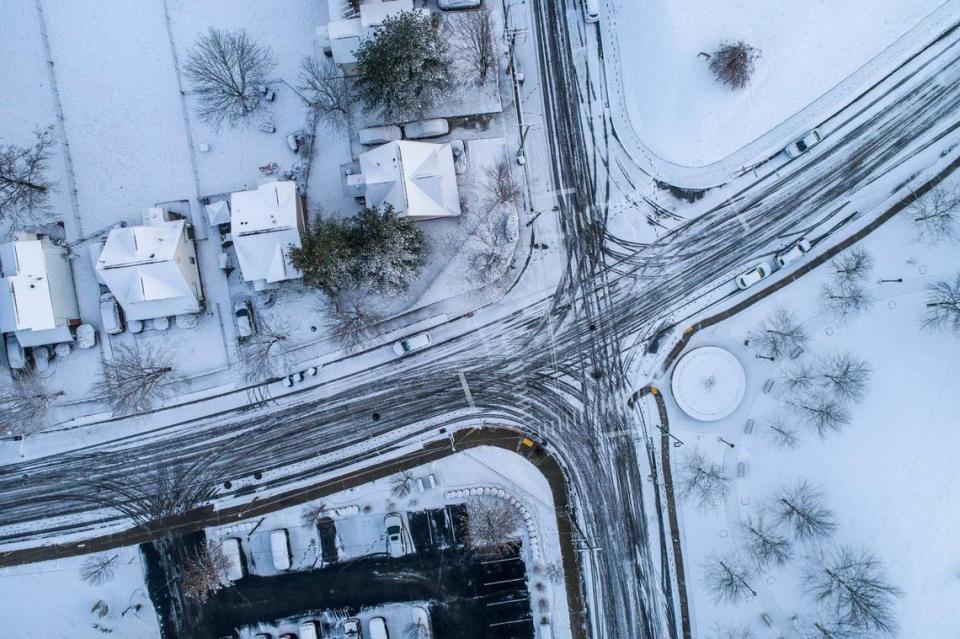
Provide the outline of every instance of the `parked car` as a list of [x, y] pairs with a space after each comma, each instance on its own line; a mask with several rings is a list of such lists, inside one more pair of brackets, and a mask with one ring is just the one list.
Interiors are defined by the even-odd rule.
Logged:
[[788, 249], [776, 255], [775, 260], [778, 266], [782, 268], [788, 264], [800, 258], [811, 249], [811, 243], [805, 238], [800, 238], [795, 244]]
[[821, 137], [818, 130], [814, 129], [798, 140], [787, 146], [784, 151], [789, 158], [794, 158], [798, 157], [821, 141]]
[[765, 263], [758, 263], [749, 270], [736, 277], [737, 286], [741, 289], [747, 289], [772, 273], [769, 265]]
[[432, 639], [432, 632], [430, 622], [430, 617], [428, 612], [423, 606], [413, 606], [411, 610], [411, 626], [418, 628], [417, 635], [418, 639]]
[[449, 133], [449, 126], [448, 121], [444, 118], [434, 118], [408, 123], [403, 126], [403, 131], [406, 138], [411, 139], [418, 139], [435, 137], [445, 135]]
[[342, 626], [345, 639], [361, 639], [362, 635], [360, 621], [357, 619], [353, 618], [343, 621]]
[[402, 139], [402, 132], [399, 126], [391, 125], [389, 126], [378, 126], [361, 129], [358, 133], [358, 137], [361, 144], [366, 145], [376, 145]]
[[228, 566], [226, 572], [226, 577], [231, 581], [235, 581], [245, 576], [245, 566], [240, 544], [240, 540], [236, 538], [227, 538], [222, 540], [221, 547], [222, 551], [228, 561]]
[[370, 619], [369, 624], [369, 639], [389, 639], [389, 636], [384, 618], [378, 616]]
[[280, 529], [270, 532], [271, 555], [274, 567], [279, 570], [288, 570], [291, 566], [291, 557], [288, 534], [286, 529]]
[[299, 639], [320, 639], [320, 633], [318, 625], [315, 621], [305, 621], [300, 624], [299, 629]]
[[394, 557], [403, 557], [406, 553], [406, 548], [404, 538], [404, 532], [403, 521], [401, 517], [398, 513], [390, 513], [385, 516], [384, 523], [386, 531], [386, 543], [389, 556]]
[[423, 333], [418, 335], [402, 339], [398, 341], [394, 344], [393, 349], [396, 354], [401, 356], [416, 350], [429, 346], [431, 342], [430, 333]]
[[25, 371], [28, 367], [29, 362], [26, 354], [15, 335], [11, 333], [6, 335], [4, 341], [4, 348], [8, 365], [12, 371], [17, 372]]
[[255, 635], [255, 639], [272, 639], [272, 635], [269, 633], [258, 633]]
[[112, 293], [107, 292], [101, 295], [100, 302], [100, 311], [103, 331], [110, 335], [121, 333], [125, 328], [123, 313], [119, 304]]
[[438, 0], [439, 9], [446, 10], [473, 9], [481, 6], [481, 0]]
[[244, 340], [256, 333], [256, 326], [254, 320], [252, 306], [249, 300], [237, 301], [234, 308], [239, 340]]
[[585, 22], [590, 23], [598, 22], [600, 18], [600, 5], [599, 0], [583, 0], [584, 14]]
[[298, 639], [296, 634], [292, 633], [284, 633], [279, 636], [279, 639]]

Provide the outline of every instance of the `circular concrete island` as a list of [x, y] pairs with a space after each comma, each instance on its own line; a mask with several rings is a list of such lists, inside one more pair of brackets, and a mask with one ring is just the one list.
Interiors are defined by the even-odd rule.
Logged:
[[680, 359], [673, 372], [671, 385], [674, 399], [683, 411], [692, 418], [702, 421], [714, 421], [722, 419], [733, 413], [742, 401], [745, 390], [745, 373], [743, 367], [736, 357], [728, 351], [717, 347], [709, 346], [695, 349], [686, 354]]

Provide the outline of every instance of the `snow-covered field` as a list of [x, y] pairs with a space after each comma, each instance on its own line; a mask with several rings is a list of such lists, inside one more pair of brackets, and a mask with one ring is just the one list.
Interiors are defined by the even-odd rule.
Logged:
[[[695, 449], [723, 465], [732, 479], [729, 495], [715, 510], [702, 510], [690, 500], [680, 511], [684, 557], [695, 637], [708, 636], [715, 623], [751, 625], [759, 638], [802, 635], [788, 627], [790, 615], [799, 614], [798, 624], [809, 623], [815, 606], [800, 587], [800, 571], [816, 545], [794, 543], [793, 558], [784, 568], [767, 570], [751, 578], [758, 597], [741, 605], [717, 604], [702, 583], [704, 560], [709, 554], [743, 550], [738, 522], [764, 509], [778, 490], [805, 478], [822, 490], [825, 504], [835, 513], [838, 529], [823, 548], [839, 543], [868, 548], [883, 561], [888, 578], [904, 595], [896, 600], [896, 614], [904, 637], [953, 636], [960, 633], [960, 617], [955, 606], [945, 605], [960, 598], [955, 542], [960, 515], [954, 506], [960, 487], [955, 460], [960, 444], [956, 415], [960, 412], [960, 396], [956, 392], [955, 369], [960, 353], [960, 340], [954, 335], [921, 330], [926, 285], [960, 271], [957, 244], [943, 244], [933, 247], [911, 241], [912, 231], [901, 214], [859, 244], [873, 256], [876, 264], [865, 285], [876, 302], [866, 315], [841, 324], [822, 311], [818, 297], [820, 285], [832, 277], [827, 264], [729, 320], [694, 335], [689, 348], [713, 344], [728, 349], [740, 359], [747, 371], [747, 392], [741, 407], [726, 420], [710, 423], [695, 421], [683, 415], [664, 385], [673, 432], [686, 444], [673, 450], [674, 477], [679, 475], [685, 455]], [[778, 449], [772, 443], [767, 419], [778, 416], [789, 418], [780, 372], [800, 362], [815, 363], [820, 355], [847, 352], [865, 360], [872, 372], [863, 402], [850, 404], [851, 423], [822, 439], [801, 426], [799, 447]], [[784, 358], [775, 362], [758, 359], [743, 343], [758, 322], [779, 307], [790, 308], [805, 325], [811, 337], [803, 355], [794, 361]], [[766, 629], [759, 615], [769, 613], [777, 631]], [[903, 278], [903, 283], [881, 283], [877, 280]], [[775, 381], [768, 394], [762, 390], [768, 379]], [[749, 419], [755, 420], [752, 433], [744, 432]], [[718, 436], [737, 446], [730, 449]]]
[[[690, 2], [610, 0], [620, 56], [620, 71], [629, 117], [641, 140], [657, 155], [667, 161], [686, 166], [701, 166], [720, 160], [781, 123], [859, 69], [942, 4], [942, 0], [887, 0], [866, 5], [858, 0], [810, 0], [806, 2], [771, 2], [764, 0], [694, 0]], [[733, 91], [715, 81], [701, 52], [712, 53], [722, 40], [742, 40], [762, 51], [748, 88]], [[893, 64], [875, 70], [873, 81], [890, 70]]]

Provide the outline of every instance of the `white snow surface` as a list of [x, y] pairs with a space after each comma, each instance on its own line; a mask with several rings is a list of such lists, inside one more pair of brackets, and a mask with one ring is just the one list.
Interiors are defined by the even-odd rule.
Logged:
[[[960, 635], [960, 611], [943, 603], [960, 599], [954, 556], [960, 513], [954, 506], [960, 487], [955, 461], [960, 444], [956, 415], [960, 412], [960, 396], [956, 391], [955, 371], [960, 352], [960, 339], [951, 334], [920, 330], [927, 284], [954, 275], [960, 267], [957, 244], [932, 247], [913, 242], [907, 213], [883, 226], [859, 244], [872, 254], [877, 263], [866, 285], [876, 301], [871, 312], [843, 326], [821, 312], [817, 296], [820, 285], [830, 277], [830, 266], [823, 266], [729, 320], [695, 334], [690, 346], [717, 345], [731, 350], [746, 367], [748, 383], [744, 402], [729, 418], [707, 425], [685, 416], [666, 392], [672, 432], [686, 445], [672, 450], [676, 478], [684, 454], [695, 448], [723, 466], [733, 479], [731, 492], [716, 510], [704, 512], [688, 501], [678, 509], [694, 636], [707, 636], [716, 623], [749, 625], [762, 636], [802, 637], [790, 629], [788, 617], [795, 612], [807, 620], [815, 607], [800, 587], [800, 572], [813, 545], [794, 543], [794, 559], [784, 568], [764, 571], [752, 579], [759, 598], [738, 606], [716, 603], [701, 582], [705, 557], [742, 549], [738, 522], [763, 508], [777, 490], [806, 478], [823, 491], [825, 503], [835, 514], [839, 529], [824, 549], [840, 543], [869, 549], [883, 561], [889, 581], [904, 592], [894, 606], [903, 637]], [[850, 405], [851, 424], [821, 440], [800, 424], [800, 445], [794, 449], [777, 449], [771, 444], [766, 418], [788, 414], [783, 407], [779, 368], [838, 352], [848, 352], [865, 360], [873, 372], [863, 403]], [[780, 305], [794, 310], [812, 336], [801, 359], [773, 363], [755, 358], [742, 344], [758, 321]], [[761, 612], [770, 613], [779, 634], [762, 634]], [[771, 393], [761, 392], [767, 379], [776, 380]], [[901, 278], [903, 283], [878, 283], [878, 278]], [[748, 419], [754, 419], [753, 433], [744, 433]], [[735, 444], [733, 449], [718, 441], [718, 435]]]
[[[877, 55], [943, 3], [939, 0], [883, 0], [866, 5], [858, 0], [809, 0], [805, 2], [770, 2], [766, 0], [691, 0], [687, 2], [612, 0], [622, 64], [620, 73], [632, 127], [652, 152], [667, 161], [686, 166], [703, 166], [721, 159], [754, 140], [821, 96]], [[744, 90], [732, 90], [715, 81], [701, 52], [712, 53], [721, 41], [742, 40], [762, 51], [750, 83]]]

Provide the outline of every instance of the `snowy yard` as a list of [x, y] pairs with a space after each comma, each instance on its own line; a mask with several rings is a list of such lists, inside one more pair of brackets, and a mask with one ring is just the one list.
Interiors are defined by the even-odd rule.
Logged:
[[[860, 0], [817, 0], [791, 3], [750, 0], [697, 1], [691, 2], [613, 0], [615, 27], [620, 51], [622, 83], [629, 117], [641, 140], [663, 159], [680, 165], [701, 166], [720, 160], [780, 124], [862, 67], [942, 4], [942, 0], [901, 0], [872, 3], [868, 11]], [[753, 77], [746, 89], [732, 90], [715, 81], [701, 52], [712, 53], [724, 40], [742, 40], [762, 51]], [[847, 100], [893, 67], [889, 64], [869, 71], [862, 81], [845, 91]]]
[[[813, 600], [800, 587], [800, 573], [818, 546], [827, 549], [842, 544], [870, 550], [883, 562], [888, 580], [902, 592], [894, 607], [903, 636], [951, 636], [960, 632], [960, 613], [943, 603], [960, 598], [955, 537], [960, 518], [954, 504], [960, 488], [955, 459], [960, 447], [956, 416], [960, 411], [960, 395], [956, 394], [955, 371], [960, 352], [960, 339], [950, 333], [921, 330], [926, 285], [958, 272], [957, 246], [946, 243], [933, 247], [911, 241], [912, 231], [903, 213], [860, 243], [876, 261], [864, 285], [875, 301], [867, 313], [843, 323], [822, 311], [819, 287], [832, 278], [831, 266], [825, 264], [795, 283], [727, 321], [696, 334], [689, 347], [720, 346], [734, 353], [746, 369], [747, 389], [743, 404], [728, 418], [714, 422], [697, 422], [684, 415], [666, 391], [672, 431], [685, 444], [671, 452], [675, 478], [682, 476], [685, 458], [695, 450], [722, 466], [731, 480], [727, 497], [701, 509], [692, 499], [684, 502], [680, 513], [684, 559], [695, 637], [707, 636], [716, 623], [750, 625], [760, 638], [799, 635], [815, 621]], [[775, 496], [803, 479], [822, 492], [824, 505], [833, 512], [838, 527], [832, 537], [822, 543], [792, 543], [791, 558], [783, 568], [769, 567], [750, 576], [750, 585], [759, 595], [739, 605], [716, 603], [704, 583], [704, 563], [709, 555], [735, 553], [749, 561], [739, 523], [770, 508]], [[850, 424], [821, 438], [800, 423], [785, 402], [790, 399], [782, 375], [804, 363], [817, 367], [824, 356], [846, 352], [865, 361], [871, 372], [862, 402], [849, 402]], [[781, 306], [794, 312], [811, 337], [798, 359], [785, 356], [773, 362], [757, 358], [755, 350], [744, 346], [744, 339], [756, 340], [758, 323]], [[778, 447], [769, 422], [778, 416], [797, 428], [797, 447]], [[775, 627], [768, 630], [760, 616], [766, 613]], [[902, 278], [903, 283], [877, 281]], [[763, 392], [770, 379], [774, 387]], [[717, 437], [735, 445], [732, 449]]]

